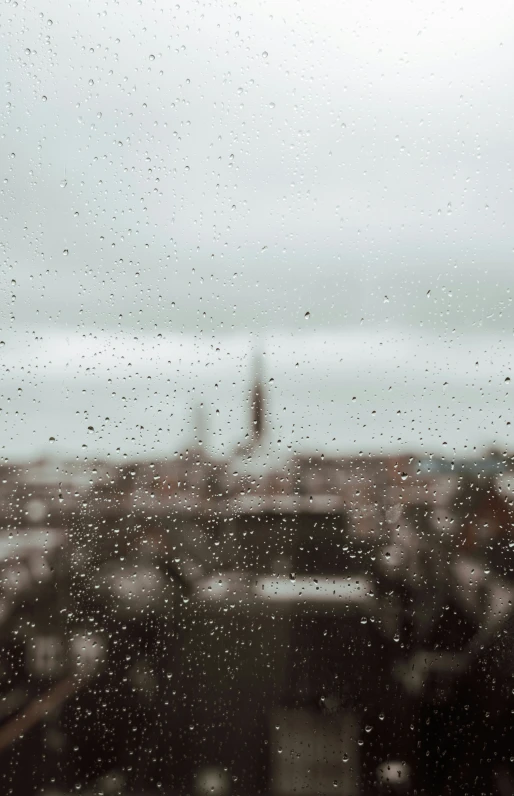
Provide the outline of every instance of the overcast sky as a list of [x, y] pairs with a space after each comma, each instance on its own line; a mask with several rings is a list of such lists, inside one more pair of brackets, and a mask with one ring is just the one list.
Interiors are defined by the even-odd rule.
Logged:
[[7, 294], [12, 294], [12, 325], [143, 329], [206, 331], [257, 326], [301, 328], [307, 311], [314, 326], [384, 322], [450, 326], [499, 323], [487, 315], [510, 302], [513, 250], [512, 136], [514, 108], [511, 87], [514, 70], [514, 8], [511, 3], [309, 2], [278, 1], [233, 3], [73, 2], [4, 4], [0, 67], [6, 86], [2, 116], [2, 220]]
[[[4, 80], [0, 198], [3, 304], [0, 336], [10, 354], [11, 389], [15, 390], [16, 368], [29, 367], [35, 352], [28, 339], [67, 340], [69, 371], [75, 358], [92, 356], [75, 343], [82, 335], [101, 334], [101, 347], [139, 335], [146, 346], [160, 334], [172, 340], [194, 336], [215, 347], [227, 335], [317, 333], [319, 338], [358, 326], [364, 336], [387, 328], [397, 334], [439, 334], [446, 339], [477, 332], [512, 335], [513, 239], [513, 147], [514, 6], [510, 3], [326, 2], [267, 0], [263, 2], [70, 2], [24, 3], [4, 3], [0, 31], [0, 70]], [[41, 350], [39, 385], [50, 367]], [[111, 368], [126, 373], [122, 357]]]

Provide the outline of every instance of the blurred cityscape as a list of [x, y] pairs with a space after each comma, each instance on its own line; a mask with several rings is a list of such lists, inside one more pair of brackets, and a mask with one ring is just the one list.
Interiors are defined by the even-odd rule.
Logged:
[[[208, 458], [200, 444], [163, 460], [115, 463], [81, 460], [65, 463], [45, 461], [2, 465], [0, 490], [1, 628], [0, 774], [5, 794], [125, 794], [176, 793], [217, 794], [432, 793], [426, 782], [437, 784], [457, 776], [443, 751], [425, 767], [431, 741], [427, 736], [426, 706], [444, 716], [436, 697], [418, 697], [419, 655], [460, 651], [488, 626], [492, 596], [499, 590], [509, 607], [514, 549], [514, 457], [493, 450], [477, 459], [454, 461], [439, 458], [298, 456], [280, 465], [266, 455], [265, 389], [256, 379], [247, 442], [225, 460]], [[513, 792], [509, 752], [498, 739], [506, 721], [501, 709], [491, 727], [498, 760], [487, 766], [479, 754], [477, 764], [501, 794]], [[451, 760], [467, 769], [455, 782], [480, 782], [469, 760], [470, 743]], [[456, 717], [462, 694], [450, 701], [456, 732], [472, 725]], [[481, 698], [475, 671], [472, 681], [478, 712], [483, 700], [490, 706], [490, 689]], [[497, 641], [496, 624], [483, 649]]]

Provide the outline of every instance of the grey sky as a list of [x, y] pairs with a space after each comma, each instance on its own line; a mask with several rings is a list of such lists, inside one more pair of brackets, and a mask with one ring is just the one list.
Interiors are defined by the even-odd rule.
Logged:
[[514, 110], [509, 91], [514, 64], [514, 15], [510, 4], [324, 3], [289, 2], [157, 4], [86, 2], [5, 5], [0, 67], [7, 80], [3, 118], [2, 209], [6, 288], [13, 295], [12, 325], [142, 329], [201, 331], [267, 326], [301, 328], [307, 310], [314, 325], [335, 327], [363, 321], [372, 328], [386, 321], [442, 327], [498, 324], [498, 301], [510, 301], [512, 245], [509, 223], [513, 212], [511, 135]]
[[[57, 0], [45, 4], [5, 3], [0, 30], [0, 67], [4, 80], [0, 198], [3, 305], [0, 317], [4, 379], [4, 453], [44, 452], [52, 435], [61, 455], [71, 455], [84, 443], [102, 453], [170, 450], [191, 436], [191, 408], [204, 399], [209, 406], [211, 442], [219, 448], [246, 432], [240, 385], [248, 381], [249, 334], [284, 350], [286, 364], [271, 356], [266, 367], [285, 376], [275, 381], [271, 421], [275, 436], [301, 447], [442, 449], [443, 442], [459, 451], [506, 438], [507, 392], [499, 388], [511, 363], [513, 269], [512, 78], [514, 71], [514, 9], [510, 3], [316, 2], [175, 3], [78, 1], [66, 5]], [[350, 403], [364, 383], [360, 406], [375, 402], [386, 413], [376, 434], [359, 408]], [[365, 353], [376, 332], [394, 340], [383, 368]], [[151, 371], [143, 377], [119, 352], [134, 346]], [[413, 419], [408, 427], [396, 411], [407, 394]], [[218, 418], [214, 410], [213, 383], [223, 377]], [[349, 363], [345, 335], [358, 326]], [[154, 346], [171, 346], [170, 358], [153, 357]], [[481, 367], [490, 345], [494, 377]], [[97, 367], [106, 350], [115, 354], [107, 370]], [[402, 343], [409, 334], [418, 340], [407, 355]], [[453, 399], [445, 404], [444, 382], [451, 384]], [[466, 373], [459, 371], [460, 347], [465, 352]], [[189, 352], [177, 366], [183, 343]]]

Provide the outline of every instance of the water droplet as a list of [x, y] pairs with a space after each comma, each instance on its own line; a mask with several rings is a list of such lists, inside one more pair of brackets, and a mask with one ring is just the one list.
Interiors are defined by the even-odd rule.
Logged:
[[63, 255], [66, 256], [68, 256], [69, 251], [68, 249], [64, 249], [63, 251]]
[[304, 316], [306, 320], [309, 320], [310, 318], [310, 313], [311, 312], [307, 311]]
[[262, 57], [265, 59], [268, 58], [268, 53], [267, 51], [263, 51], [262, 53]]

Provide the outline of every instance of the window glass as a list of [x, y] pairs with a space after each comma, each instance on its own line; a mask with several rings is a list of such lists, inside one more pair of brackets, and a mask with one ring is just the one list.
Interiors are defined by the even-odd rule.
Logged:
[[514, 794], [513, 689], [514, 438], [511, 422], [513, 205], [510, 80], [514, 67], [514, 10], [510, 4], [300, 0], [159, 3], [152, 0], [79, 0], [70, 3], [10, 0], [2, 6], [0, 69], [2, 76], [0, 207], [3, 303], [0, 325], [0, 794], [248, 795]]

